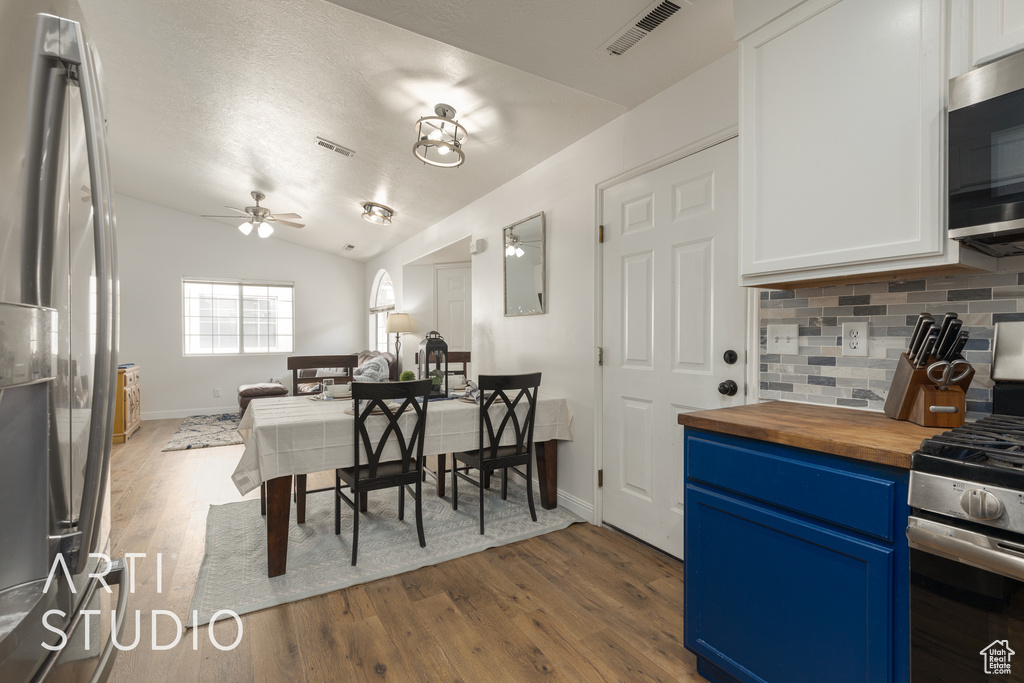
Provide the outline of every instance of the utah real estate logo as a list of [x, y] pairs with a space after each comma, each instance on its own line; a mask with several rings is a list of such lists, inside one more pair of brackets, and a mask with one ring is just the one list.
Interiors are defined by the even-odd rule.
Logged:
[[1010, 659], [1015, 653], [1009, 646], [1008, 640], [995, 640], [979, 652], [984, 657], [984, 674], [1002, 674], [1009, 675], [1011, 671]]

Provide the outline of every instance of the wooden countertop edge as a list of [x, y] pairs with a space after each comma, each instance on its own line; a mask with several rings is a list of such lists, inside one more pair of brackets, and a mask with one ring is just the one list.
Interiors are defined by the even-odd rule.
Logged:
[[[910, 469], [912, 452], [923, 439], [942, 430], [925, 430], [909, 423], [892, 423], [899, 430], [905, 425], [910, 434], [905, 438], [906, 447], [896, 448], [880, 443], [875, 443], [874, 434], [866, 431], [859, 440], [841, 439], [809, 431], [805, 425], [787, 425], [783, 415], [771, 415], [780, 420], [780, 426], [776, 427], [757, 423], [756, 419], [749, 422], [738, 420], [745, 406], [721, 410], [729, 412], [719, 417], [716, 410], [702, 411], [691, 413], [680, 413], [677, 418], [678, 424], [698, 429], [811, 450], [853, 459], [906, 469]], [[788, 404], [786, 409], [800, 412], [802, 404]], [[751, 417], [757, 415], [756, 406], [765, 404], [751, 404]]]

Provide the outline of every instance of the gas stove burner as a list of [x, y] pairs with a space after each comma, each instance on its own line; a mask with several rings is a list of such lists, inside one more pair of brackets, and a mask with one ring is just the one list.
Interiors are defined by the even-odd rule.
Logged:
[[1024, 418], [1004, 415], [992, 415], [974, 423], [969, 423], [925, 440], [913, 457], [912, 469], [977, 482], [985, 481], [1024, 490]]

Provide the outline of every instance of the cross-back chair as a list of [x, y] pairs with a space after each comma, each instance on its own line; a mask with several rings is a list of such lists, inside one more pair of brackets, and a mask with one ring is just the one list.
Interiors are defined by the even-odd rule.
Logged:
[[[354, 422], [354, 466], [336, 469], [335, 494], [335, 534], [341, 534], [340, 508], [343, 500], [353, 511], [352, 566], [357, 564], [360, 510], [359, 499], [368, 492], [390, 488], [399, 488], [398, 518], [403, 521], [406, 490], [414, 497], [416, 524], [420, 547], [426, 546], [422, 518], [422, 485], [424, 436], [431, 379], [410, 382], [352, 383]], [[351, 498], [342, 489], [343, 484], [350, 489]]]
[[[501, 498], [507, 499], [508, 471], [511, 470], [525, 479], [529, 509], [533, 521], [537, 521], [533, 497], [532, 477], [533, 435], [538, 391], [541, 379], [541, 372], [521, 375], [481, 375], [478, 380], [481, 396], [479, 411], [479, 445], [476, 450], [453, 453], [452, 482], [452, 508], [458, 510], [458, 496], [457, 481], [461, 478], [477, 486], [479, 493], [480, 534], [484, 534], [484, 501], [486, 478], [499, 469], [502, 474]], [[467, 473], [471, 469], [479, 470], [479, 476], [475, 480]], [[508, 445], [500, 445], [506, 434], [512, 437]], [[526, 467], [525, 472], [515, 468], [522, 465]], [[519, 410], [524, 405], [526, 410]]]

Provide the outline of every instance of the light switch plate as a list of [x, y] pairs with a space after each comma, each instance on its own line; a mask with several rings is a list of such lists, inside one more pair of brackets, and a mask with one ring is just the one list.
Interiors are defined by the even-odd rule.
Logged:
[[769, 324], [767, 327], [767, 353], [775, 353], [787, 355], [796, 355], [798, 352], [798, 345], [799, 327], [795, 324]]

